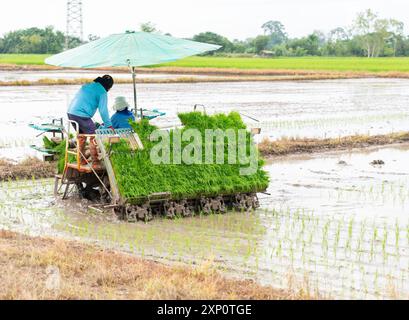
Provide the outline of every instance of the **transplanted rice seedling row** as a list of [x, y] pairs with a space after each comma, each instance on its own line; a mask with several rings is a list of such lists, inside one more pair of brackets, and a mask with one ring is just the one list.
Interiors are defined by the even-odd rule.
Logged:
[[370, 114], [351, 116], [346, 116], [342, 113], [337, 117], [332, 116], [308, 118], [281, 119], [268, 121], [263, 121], [257, 124], [265, 130], [270, 132], [274, 138], [287, 137], [314, 137], [318, 138], [335, 137], [360, 133], [365, 134], [371, 131], [378, 133], [390, 133], [405, 130], [405, 124], [409, 122], [409, 118], [407, 113], [384, 114]]
[[[358, 221], [354, 219], [340, 219], [336, 216], [323, 218], [309, 211], [282, 209], [261, 211], [256, 214], [242, 213], [233, 213], [225, 215], [213, 215], [201, 218], [156, 221], [147, 227], [140, 225], [135, 226], [130, 224], [92, 226], [92, 222], [80, 222], [75, 229], [68, 223], [64, 223], [75, 236], [93, 239], [98, 238], [106, 245], [144, 256], [197, 264], [209, 259], [213, 260], [214, 266], [222, 270], [238, 272], [243, 276], [257, 279], [262, 283], [280, 287], [302, 287], [308, 284], [310, 290], [318, 289], [321, 294], [337, 297], [392, 297], [391, 287], [403, 297], [409, 293], [407, 271], [409, 260], [408, 250], [409, 246], [407, 235], [409, 225], [382, 225], [376, 220]], [[224, 229], [219, 226], [224, 225]]]
[[0, 229], [17, 231], [32, 235], [43, 235], [45, 230], [47, 230], [46, 234], [50, 234], [51, 227], [54, 221], [58, 220], [60, 209], [49, 206], [53, 201], [53, 181], [48, 179], [38, 180], [31, 180], [9, 181], [4, 181], [0, 183]]
[[409, 186], [407, 180], [398, 180], [392, 181], [384, 180], [375, 182], [367, 183], [360, 185], [356, 185], [348, 187], [339, 187], [337, 190], [325, 191], [320, 192], [320, 198], [323, 199], [327, 198], [330, 200], [338, 202], [343, 202], [347, 201], [351, 203], [353, 202], [370, 205], [378, 204], [386, 207], [393, 208], [395, 212], [405, 212], [408, 205], [409, 195]]
[[55, 233], [72, 238], [95, 242], [107, 247], [123, 250], [144, 257], [197, 265], [204, 261], [211, 260], [214, 267], [224, 271], [236, 273], [272, 286], [307, 290], [313, 292], [317, 289], [323, 296], [349, 298], [368, 298], [407, 297], [409, 293], [409, 221], [382, 221], [370, 217], [358, 219], [359, 212], [353, 215], [320, 215], [309, 209], [296, 209], [281, 207], [274, 210], [260, 210], [254, 213], [234, 212], [223, 215], [197, 216], [193, 218], [177, 219], [173, 221], [158, 219], [148, 224], [119, 223], [92, 211], [64, 214], [60, 207], [50, 206], [52, 199], [52, 180], [29, 181], [3, 182], [0, 186], [0, 224], [2, 228], [34, 234], [51, 235]]
[[23, 138], [7, 137], [4, 137], [0, 138], [0, 148], [10, 148], [27, 147], [36, 143], [36, 140], [31, 138]]
[[324, 117], [297, 119], [290, 119], [274, 120], [266, 122], [260, 122], [264, 127], [268, 127], [282, 129], [300, 129], [308, 127], [314, 128], [316, 127], [329, 128], [338, 128], [344, 125], [349, 125], [360, 124], [361, 126], [363, 122], [372, 124], [376, 122], [396, 121], [409, 120], [408, 113], [395, 113], [393, 114], [365, 114], [364, 119], [362, 115], [350, 116], [346, 116], [341, 114], [337, 117]]

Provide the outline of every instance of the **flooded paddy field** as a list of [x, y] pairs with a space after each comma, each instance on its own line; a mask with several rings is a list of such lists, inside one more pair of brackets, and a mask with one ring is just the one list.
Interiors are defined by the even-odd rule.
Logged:
[[[261, 283], [283, 288], [302, 289], [314, 294], [317, 290], [322, 296], [336, 298], [409, 298], [409, 217], [407, 213], [409, 204], [409, 169], [407, 165], [409, 145], [403, 145], [369, 149], [365, 151], [340, 152], [290, 157], [270, 161], [267, 166], [271, 181], [268, 195], [260, 195], [261, 209], [253, 213], [231, 212], [225, 215], [198, 216], [179, 220], [167, 220], [157, 219], [147, 224], [140, 223], [134, 224], [121, 222], [109, 213], [102, 214], [87, 207], [85, 202], [75, 201], [65, 204], [53, 198], [53, 180], [5, 182], [0, 185], [0, 228], [32, 234], [56, 236], [96, 243], [158, 261], [195, 265], [208, 261], [224, 273], [236, 277], [252, 278]], [[373, 160], [383, 160], [383, 165], [371, 164]]]
[[[164, 127], [178, 125], [177, 112], [190, 111], [196, 103], [205, 105], [208, 113], [223, 112], [234, 110], [240, 111], [248, 125], [262, 128], [262, 137], [277, 139], [284, 137], [315, 137], [319, 138], [344, 136], [356, 134], [381, 134], [405, 130], [409, 127], [409, 94], [407, 88], [409, 80], [401, 79], [351, 79], [347, 80], [268, 82], [156, 84], [137, 84], [139, 107], [151, 109], [158, 109], [167, 113], [166, 117], [153, 121], [154, 124]], [[35, 142], [36, 132], [26, 126], [31, 122], [46, 122], [55, 117], [65, 117], [67, 107], [80, 86], [38, 86], [34, 87], [0, 87], [0, 129], [2, 133], [0, 140], [0, 156], [15, 158], [31, 152], [27, 147]], [[110, 94], [111, 104], [116, 96], [123, 95], [132, 101], [132, 85], [115, 85]], [[250, 119], [255, 118], [260, 122]]]
[[[54, 198], [52, 179], [6, 182], [0, 183], [0, 228], [35, 235], [60, 237], [90, 242], [166, 263], [176, 263], [197, 265], [207, 261], [226, 274], [237, 277], [254, 279], [260, 283], [282, 288], [301, 289], [330, 298], [409, 298], [409, 170], [408, 166], [409, 144], [360, 150], [279, 157], [269, 160], [266, 167], [271, 179], [268, 195], [260, 195], [261, 209], [253, 213], [231, 212], [225, 215], [197, 216], [193, 218], [174, 220], [157, 219], [147, 224], [131, 224], [118, 221], [114, 215], [89, 208], [86, 201], [63, 202]], [[249, 127], [262, 127], [262, 138], [302, 137], [321, 138], [346, 136], [356, 134], [382, 134], [409, 129], [409, 94], [407, 88], [409, 81], [402, 79], [350, 79], [320, 81], [164, 84], [138, 84], [138, 101], [140, 107], [165, 111], [168, 116], [152, 121], [155, 125], [166, 127], [179, 125], [177, 113], [192, 110], [194, 104], [204, 104], [208, 113], [239, 111]], [[33, 87], [0, 87], [0, 156], [16, 160], [37, 155], [28, 145], [42, 142], [37, 132], [27, 127], [28, 123], [44, 123], [53, 118], [64, 117], [68, 105], [80, 86], [37, 86]], [[132, 85], [116, 85], [110, 93], [110, 102], [117, 96], [124, 95], [132, 102]]]

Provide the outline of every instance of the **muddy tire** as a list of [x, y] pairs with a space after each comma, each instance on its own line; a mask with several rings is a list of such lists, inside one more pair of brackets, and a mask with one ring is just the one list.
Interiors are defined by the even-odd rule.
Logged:
[[207, 198], [201, 198], [200, 203], [200, 209], [202, 213], [208, 215], [212, 213], [212, 206], [210, 200]]
[[234, 211], [243, 212], [247, 211], [247, 205], [246, 198], [244, 194], [238, 194], [236, 195], [235, 195], [233, 200], [232, 202]]
[[189, 204], [187, 200], [181, 200], [179, 201], [169, 201], [164, 204], [164, 210], [166, 218], [170, 219], [174, 219], [177, 217], [188, 217], [193, 215], [193, 211]]
[[137, 223], [135, 222], [140, 221], [148, 222], [152, 220], [153, 219], [152, 210], [149, 204], [141, 205], [143, 206], [133, 205], [127, 204], [125, 207], [125, 217], [126, 221], [133, 223]]

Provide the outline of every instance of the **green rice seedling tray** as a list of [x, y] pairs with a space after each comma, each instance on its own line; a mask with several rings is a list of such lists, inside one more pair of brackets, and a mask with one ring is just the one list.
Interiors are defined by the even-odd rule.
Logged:
[[[256, 173], [249, 175], [240, 175], [241, 165], [235, 164], [153, 164], [150, 157], [150, 153], [155, 143], [149, 139], [152, 132], [158, 129], [146, 120], [132, 124], [132, 128], [139, 136], [144, 146], [143, 150], [131, 150], [125, 140], [111, 146], [111, 152], [109, 158], [122, 202], [137, 205], [144, 204], [157, 194], [166, 195], [167, 200], [184, 200], [200, 199], [204, 197], [213, 197], [233, 195], [240, 193], [252, 194], [265, 191], [269, 183], [268, 174], [262, 169], [263, 161], [259, 159]], [[239, 114], [234, 112], [228, 115], [220, 114], [210, 116], [197, 112], [179, 114], [179, 118], [184, 126], [180, 134], [189, 129], [197, 129], [204, 135], [206, 129], [232, 129], [236, 130], [247, 129]], [[255, 148], [249, 132], [246, 139], [251, 148]], [[173, 137], [177, 129], [170, 131], [171, 142]], [[171, 159], [175, 156], [171, 150]]]

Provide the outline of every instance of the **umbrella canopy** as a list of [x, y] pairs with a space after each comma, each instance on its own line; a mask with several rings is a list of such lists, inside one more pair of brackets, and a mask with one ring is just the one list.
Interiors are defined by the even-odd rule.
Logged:
[[128, 66], [133, 67], [153, 65], [174, 61], [190, 56], [200, 54], [205, 52], [217, 50], [220, 46], [171, 37], [153, 33], [137, 32], [127, 32], [123, 34], [115, 34], [86, 44], [81, 46], [50, 57], [44, 61], [48, 64], [63, 67], [90, 68], [105, 67], [119, 67]]
[[159, 64], [178, 60], [190, 56], [219, 49], [221, 46], [182, 39], [162, 35], [154, 33], [138, 32], [128, 32], [121, 34], [115, 34], [86, 44], [45, 59], [46, 64], [63, 67], [86, 68], [111, 67], [119, 67], [128, 66], [132, 69], [133, 82], [135, 114], [137, 111], [136, 80], [135, 67]]

